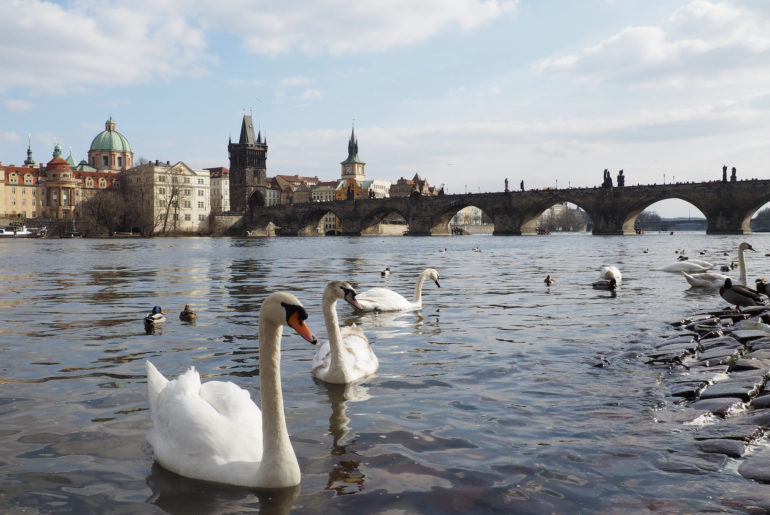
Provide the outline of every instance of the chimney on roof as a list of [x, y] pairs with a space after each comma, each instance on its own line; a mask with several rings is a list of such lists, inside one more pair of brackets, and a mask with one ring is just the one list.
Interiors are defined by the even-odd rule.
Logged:
[[155, 161], [155, 165], [158, 165], [159, 164], [159, 160], [156, 159]]
[[166, 164], [169, 165], [170, 165], [170, 161], [167, 160]]

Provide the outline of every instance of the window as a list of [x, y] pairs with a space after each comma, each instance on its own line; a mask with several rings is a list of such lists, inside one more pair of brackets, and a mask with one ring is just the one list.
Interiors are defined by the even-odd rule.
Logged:
[[183, 207], [188, 209], [191, 208], [191, 202], [189, 200], [185, 200], [183, 204]]
[[204, 179], [202, 178], [198, 178], [197, 180], [197, 184], [202, 185], [204, 184]]
[[16, 188], [14, 186], [12, 189], [12, 194], [16, 195], [15, 194], [16, 192]]
[[160, 195], [165, 195], [166, 191], [165, 188], [161, 187], [158, 191]]
[[204, 216], [203, 214], [199, 214], [198, 216], [198, 220], [201, 221], [203, 221], [205, 217]]
[[204, 191], [203, 189], [199, 189], [198, 192], [198, 196], [204, 196]]
[[31, 174], [26, 174], [24, 180], [25, 184], [29, 185], [33, 184], [33, 178]]
[[123, 157], [119, 156], [117, 158], [117, 165], [118, 167], [122, 167], [122, 158]]
[[22, 195], [25, 195], [27, 190], [26, 188], [22, 188], [21, 193], [22, 191]]
[[191, 216], [192, 215], [188, 214], [183, 215], [185, 216], [185, 221], [191, 221]]
[[86, 187], [91, 188], [93, 187], [93, 179], [89, 177], [86, 181]]
[[109, 162], [108, 156], [102, 156], [102, 164], [104, 167], [108, 166]]
[[183, 195], [187, 196], [191, 195], [191, 190], [189, 189], [184, 189], [183, 194]]
[[200, 202], [200, 200], [197, 204], [199, 209], [203, 209], [205, 206], [204, 207], [204, 202]]
[[34, 206], [36, 205], [36, 202], [34, 198], [32, 199], [31, 200], [31, 205]]
[[99, 188], [106, 188], [106, 181], [104, 178], [100, 178], [99, 181]]
[[184, 183], [189, 184], [190, 184], [190, 177], [184, 177]]
[[159, 175], [158, 177], [158, 181], [161, 182], [166, 182], [167, 179], [165, 175]]

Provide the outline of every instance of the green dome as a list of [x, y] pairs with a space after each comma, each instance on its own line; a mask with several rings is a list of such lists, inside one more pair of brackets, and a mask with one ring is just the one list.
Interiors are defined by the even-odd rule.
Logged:
[[131, 152], [131, 148], [127, 139], [120, 133], [115, 130], [115, 122], [110, 118], [106, 123], [106, 129], [95, 137], [91, 144], [90, 151], [104, 151], [127, 152]]

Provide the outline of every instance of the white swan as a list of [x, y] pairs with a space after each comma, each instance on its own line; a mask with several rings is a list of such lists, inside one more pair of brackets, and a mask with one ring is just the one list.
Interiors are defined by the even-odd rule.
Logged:
[[687, 261], [680, 261], [682, 262], [677, 262], [662, 268], [660, 270], [664, 272], [673, 273], [687, 272], [690, 273], [700, 273], [705, 272], [709, 270], [709, 268], [702, 266], [698, 264]]
[[427, 268], [421, 274], [416, 284], [412, 301], [408, 300], [399, 294], [389, 289], [383, 288], [374, 288], [357, 295], [356, 299], [361, 306], [360, 311], [398, 311], [421, 308], [422, 304], [422, 300], [421, 293], [423, 284], [426, 278], [432, 279], [439, 288], [439, 274], [435, 269]]
[[614, 266], [603, 266], [602, 270], [601, 268], [599, 279], [602, 280], [606, 280], [615, 279], [616, 283], [616, 286], [620, 286], [622, 279], [622, 275], [618, 268]]
[[686, 261], [690, 263], [693, 263], [702, 267], [708, 269], [714, 268], [715, 265], [707, 261], [696, 259], [687, 259]]
[[687, 272], [681, 271], [682, 274], [690, 285], [694, 288], [703, 288], [718, 289], [724, 285], [725, 280], [729, 278], [727, 275], [713, 272], [704, 272], [689, 274]]
[[[689, 284], [693, 287], [718, 289], [725, 285], [725, 280], [729, 278], [727, 275], [713, 272], [701, 272], [689, 274], [682, 270], [682, 273]], [[744, 254], [745, 249], [754, 251], [752, 246], [746, 242], [742, 242], [738, 248], [739, 274], [739, 278], [737, 282], [741, 285], [746, 286], [746, 277], [747, 273]]]
[[238, 486], [272, 488], [296, 486], [300, 483], [300, 469], [286, 429], [280, 377], [280, 347], [283, 325], [290, 325], [306, 340], [315, 343], [316, 338], [304, 322], [308, 315], [296, 297], [287, 293], [274, 293], [265, 300], [260, 310], [259, 325], [259, 372], [262, 413], [251, 399], [249, 392], [230, 382], [212, 381], [201, 384], [198, 372], [192, 367], [176, 379], [168, 381], [150, 362], [146, 362], [149, 398], [153, 425], [147, 436], [159, 464], [171, 471], [190, 478]]
[[312, 361], [311, 372], [314, 377], [328, 383], [343, 384], [355, 381], [375, 373], [378, 368], [378, 360], [368, 341], [362, 329], [356, 325], [340, 328], [335, 303], [341, 299], [346, 301], [356, 309], [360, 309], [354, 288], [348, 283], [343, 281], [331, 281], [325, 288], [323, 296], [323, 312], [329, 340], [323, 343], [318, 349]]

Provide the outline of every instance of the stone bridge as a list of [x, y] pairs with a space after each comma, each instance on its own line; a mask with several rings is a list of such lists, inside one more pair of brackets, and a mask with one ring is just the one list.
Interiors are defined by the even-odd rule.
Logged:
[[406, 219], [409, 235], [450, 235], [449, 221], [459, 211], [468, 206], [476, 206], [493, 220], [495, 235], [519, 235], [536, 234], [537, 220], [545, 210], [558, 203], [569, 202], [583, 209], [593, 220], [593, 235], [614, 235], [635, 234], [634, 224], [638, 215], [649, 206], [661, 200], [680, 199], [690, 203], [700, 210], [707, 218], [707, 234], [751, 234], [749, 223], [752, 216], [759, 208], [770, 201], [770, 180], [748, 180], [731, 182], [682, 183], [659, 185], [555, 189], [397, 198], [346, 200], [251, 208], [233, 229], [241, 232], [249, 230], [257, 234], [265, 234], [271, 221], [276, 227], [276, 233], [282, 235], [317, 235], [316, 227], [324, 215], [330, 212], [340, 218], [344, 235], [360, 235], [364, 229], [380, 222], [387, 216], [395, 213]]

